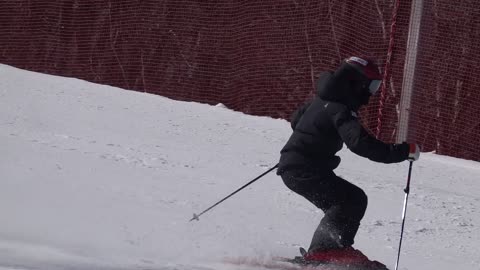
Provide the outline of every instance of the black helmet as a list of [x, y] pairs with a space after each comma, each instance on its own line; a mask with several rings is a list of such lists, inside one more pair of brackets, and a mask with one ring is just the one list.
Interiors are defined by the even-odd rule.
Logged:
[[363, 78], [368, 84], [364, 87], [368, 87], [368, 91], [370, 95], [374, 95], [379, 89], [381, 84], [382, 79], [382, 75], [378, 66], [372, 59], [357, 57], [353, 56], [348, 58], [344, 61], [346, 65], [353, 67]]
[[334, 71], [334, 80], [337, 85], [336, 88], [340, 90], [342, 98], [353, 110], [357, 110], [360, 106], [368, 104], [370, 97], [376, 93], [379, 89], [381, 84], [382, 76], [378, 67], [373, 60], [367, 58], [355, 57], [349, 57], [343, 61], [339, 67]]

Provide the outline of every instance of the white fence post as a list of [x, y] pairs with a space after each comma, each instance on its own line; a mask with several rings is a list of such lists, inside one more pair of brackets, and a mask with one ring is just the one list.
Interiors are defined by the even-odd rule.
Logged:
[[401, 96], [399, 107], [399, 119], [396, 140], [399, 143], [406, 141], [408, 137], [411, 100], [414, 89], [415, 73], [416, 66], [421, 25], [423, 13], [423, 0], [412, 0], [411, 12], [409, 26], [408, 38], [406, 50], [406, 55], [403, 78]]

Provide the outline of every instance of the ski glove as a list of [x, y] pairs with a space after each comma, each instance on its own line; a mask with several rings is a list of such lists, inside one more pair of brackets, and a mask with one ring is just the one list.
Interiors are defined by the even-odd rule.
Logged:
[[409, 146], [409, 151], [408, 160], [413, 161], [415, 161], [419, 159], [420, 153], [420, 148], [418, 144], [410, 143]]

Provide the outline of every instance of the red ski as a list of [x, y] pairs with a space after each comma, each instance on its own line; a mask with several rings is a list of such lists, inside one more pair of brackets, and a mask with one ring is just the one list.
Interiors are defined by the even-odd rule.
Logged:
[[228, 258], [224, 259], [225, 263], [236, 265], [250, 267], [253, 269], [262, 269], [285, 270], [349, 270], [353, 270], [353, 268], [346, 268], [339, 266], [331, 264], [322, 264], [318, 263], [312, 264], [304, 264], [295, 261], [295, 259], [279, 257], [269, 258], [271, 259], [262, 258], [258, 258], [241, 257], [237, 258]]
[[[264, 269], [287, 270], [388, 270], [385, 265], [375, 261], [369, 261], [366, 257], [360, 256], [345, 257], [337, 256], [337, 260], [332, 259], [328, 260], [326, 256], [321, 256], [314, 254], [308, 254], [302, 247], [301, 250], [302, 256], [298, 256], [292, 259], [290, 258], [279, 257], [267, 258], [250, 258], [246, 257], [234, 258], [228, 258], [223, 261], [226, 263], [250, 267], [257, 269], [259, 268]], [[355, 254], [360, 254], [357, 250]]]

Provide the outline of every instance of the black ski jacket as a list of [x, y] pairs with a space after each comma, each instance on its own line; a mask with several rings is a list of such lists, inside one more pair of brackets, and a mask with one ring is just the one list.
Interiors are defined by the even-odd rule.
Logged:
[[398, 144], [386, 144], [371, 136], [362, 126], [357, 117], [357, 112], [361, 105], [361, 98], [352, 95], [351, 86], [347, 80], [337, 77], [331, 73], [324, 73], [317, 82], [317, 95], [313, 100], [297, 110], [291, 122], [293, 133], [282, 150], [277, 174], [281, 174], [286, 171], [291, 170], [309, 171], [317, 174], [330, 172], [339, 165], [340, 159], [336, 154], [343, 146], [343, 142], [353, 153], [377, 162], [388, 163], [402, 162], [408, 158], [409, 148], [408, 143]]

